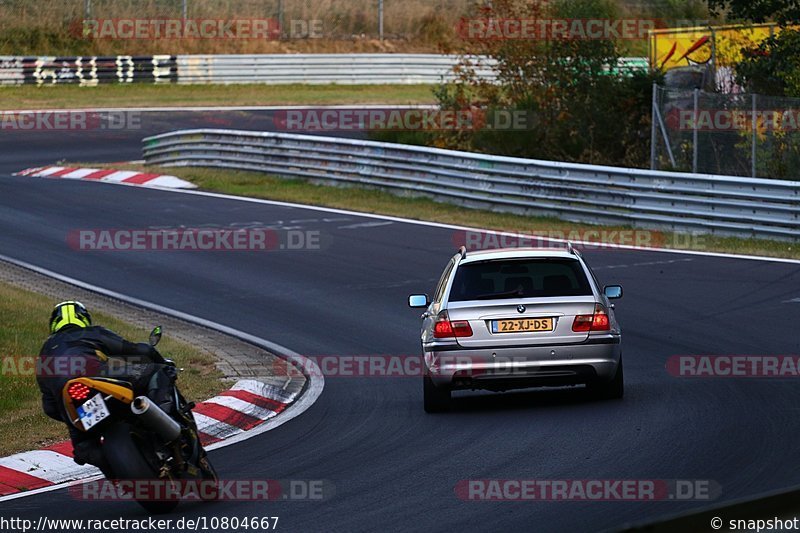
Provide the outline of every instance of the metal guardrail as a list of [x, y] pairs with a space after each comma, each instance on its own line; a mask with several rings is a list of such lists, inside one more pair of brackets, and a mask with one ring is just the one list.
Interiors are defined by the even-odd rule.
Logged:
[[[0, 85], [39, 84], [77, 84], [89, 86], [105, 83], [129, 83], [133, 82], [199, 84], [227, 84], [248, 83], [271, 84], [435, 84], [454, 79], [453, 67], [460, 62], [459, 56], [428, 54], [263, 54], [259, 55], [185, 55], [177, 56], [161, 55], [140, 57], [122, 56], [96, 57], [30, 57], [0, 56]], [[636, 70], [645, 71], [648, 67], [646, 58], [622, 58], [615, 69], [608, 69], [615, 74], [623, 75]], [[493, 60], [476, 56], [471, 59], [480, 78], [490, 81], [497, 79]]]
[[[281, 54], [277, 55], [206, 55], [178, 56], [178, 83], [256, 83], [279, 84], [297, 83], [306, 84], [436, 84], [446, 80], [453, 80], [456, 76], [453, 69], [461, 59], [458, 55], [406, 54]], [[489, 81], [496, 80], [495, 60], [480, 56], [468, 57], [479, 78]], [[621, 75], [634, 71], [647, 71], [649, 66], [646, 58], [622, 58], [614, 72]]]
[[[450, 55], [418, 54], [281, 54], [277, 55], [206, 55], [178, 56], [178, 83], [187, 84], [207, 83], [326, 84], [330, 83], [345, 84], [434, 84], [454, 78], [453, 67], [458, 63], [459, 57]], [[495, 73], [491, 67], [492, 62], [475, 58], [485, 64], [478, 71], [479, 76], [491, 80], [495, 79]]]
[[282, 176], [309, 178], [338, 184], [371, 186], [403, 194], [427, 195], [438, 201], [523, 214], [548, 215], [575, 222], [609, 224], [756, 238], [800, 239], [800, 182], [663, 172], [522, 159], [369, 141], [283, 133], [201, 129], [171, 132], [144, 139], [144, 158], [147, 164], [225, 168], [261, 172]]

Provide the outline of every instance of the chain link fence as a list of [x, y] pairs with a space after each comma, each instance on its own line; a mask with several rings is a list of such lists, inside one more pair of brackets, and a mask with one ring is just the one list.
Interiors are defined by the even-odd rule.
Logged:
[[733, 94], [710, 93], [699, 90], [674, 89], [653, 85], [653, 108], [651, 168], [655, 170], [671, 170], [711, 174], [796, 180], [800, 174], [800, 99], [739, 93]]
[[156, 18], [228, 18], [243, 19], [268, 18], [278, 20], [288, 29], [292, 20], [301, 21], [317, 20], [323, 23], [324, 37], [333, 39], [352, 38], [409, 38], [426, 31], [434, 32], [441, 31], [442, 24], [454, 28], [460, 16], [464, 16], [477, 6], [484, 5], [486, 0], [316, 0], [174, 0], [68, 0], [50, 3], [43, 14], [41, 2], [35, 0], [0, 0], [0, 27], [21, 22], [30, 25], [46, 21], [52, 23], [85, 19]]

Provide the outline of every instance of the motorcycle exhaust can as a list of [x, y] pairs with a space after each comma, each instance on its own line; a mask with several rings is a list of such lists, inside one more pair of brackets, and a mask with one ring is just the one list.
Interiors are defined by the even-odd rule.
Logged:
[[147, 397], [145, 396], [138, 396], [131, 404], [131, 412], [138, 417], [146, 427], [164, 438], [167, 442], [171, 442], [179, 438], [181, 431], [180, 425]]

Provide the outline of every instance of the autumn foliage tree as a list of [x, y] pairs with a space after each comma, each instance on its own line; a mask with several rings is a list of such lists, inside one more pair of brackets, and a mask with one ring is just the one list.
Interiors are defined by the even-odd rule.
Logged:
[[[538, 35], [534, 38], [505, 38], [486, 31], [476, 35], [468, 30], [475, 20], [465, 21], [461, 28], [463, 61], [457, 83], [443, 84], [436, 93], [442, 108], [454, 110], [475, 109], [514, 111], [526, 117], [527, 128], [496, 129], [486, 128], [439, 131], [434, 142], [438, 146], [517, 156], [601, 164], [645, 166], [648, 157], [651, 89], [653, 75], [643, 72], [618, 72], [616, 67], [622, 54], [620, 42], [610, 35], [599, 38], [561, 38], [550, 35]], [[609, 0], [562, 0], [548, 3], [520, 0], [494, 0], [475, 12], [474, 18], [484, 21], [484, 27], [491, 28], [492, 21], [515, 20], [614, 20], [618, 18], [615, 3]], [[474, 56], [490, 57], [496, 62], [497, 83], [489, 82], [477, 75]]]
[[797, 27], [800, 22], [800, 3], [796, 0], [708, 0], [710, 10], [716, 14], [724, 13], [730, 21], [760, 23], [773, 21], [780, 25], [781, 31], [752, 48], [743, 50], [743, 59], [736, 67], [737, 82], [751, 92], [767, 95], [800, 97], [800, 32]]

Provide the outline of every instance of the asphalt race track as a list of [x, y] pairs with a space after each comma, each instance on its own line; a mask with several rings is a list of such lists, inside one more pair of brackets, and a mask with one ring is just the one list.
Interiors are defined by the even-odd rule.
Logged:
[[[590, 251], [585, 254], [601, 283], [621, 283], [626, 296], [616, 305], [624, 333], [626, 396], [623, 401], [593, 402], [573, 390], [458, 395], [454, 412], [435, 416], [423, 413], [421, 378], [328, 378], [320, 400], [300, 417], [268, 433], [211, 453], [217, 468], [225, 479], [284, 479], [327, 480], [336, 490], [324, 501], [230, 502], [182, 505], [173, 516], [279, 516], [282, 531], [450, 530], [455, 531], [594, 531], [702, 506], [708, 502], [475, 502], [458, 500], [453, 489], [460, 480], [494, 478], [579, 479], [705, 479], [719, 483], [724, 501], [800, 483], [796, 436], [800, 430], [800, 385], [793, 379], [689, 379], [672, 377], [664, 368], [670, 355], [717, 354], [800, 354], [797, 323], [800, 271], [797, 264], [638, 251]], [[419, 312], [405, 307], [410, 292], [429, 292], [454, 249], [452, 229], [369, 218], [355, 215], [129, 187], [9, 176], [11, 171], [65, 157], [75, 160], [119, 160], [139, 158], [133, 134], [116, 144], [108, 139], [84, 151], [68, 138], [48, 152], [24, 140], [0, 139], [0, 253], [109, 289], [205, 318], [274, 341], [305, 355], [418, 355]], [[80, 229], [215, 225], [222, 227], [256, 223], [277, 229], [320, 231], [322, 250], [260, 252], [80, 252], [67, 246], [67, 233]], [[78, 502], [63, 489], [0, 503], [0, 517], [94, 518], [146, 517], [133, 502]]]
[[[175, 130], [205, 127], [210, 128], [262, 131], [282, 131], [280, 125], [280, 111], [273, 108], [266, 108], [258, 110], [222, 110], [207, 108], [194, 111], [161, 111], [135, 110], [126, 112], [116, 110], [89, 112], [88, 118], [79, 115], [87, 124], [87, 129], [53, 129], [13, 130], [9, 128], [0, 131], [0, 172], [15, 172], [27, 167], [53, 163], [66, 158], [72, 161], [93, 162], [101, 161], [106, 162], [128, 161], [141, 159], [141, 138]], [[360, 138], [365, 136], [360, 132], [332, 132], [335, 136]], [[56, 125], [56, 118], [51, 115], [42, 114], [46, 125]], [[308, 131], [293, 131], [289, 133], [314, 134]], [[59, 117], [65, 121], [66, 114], [62, 112]]]

